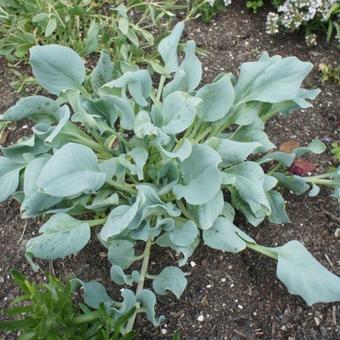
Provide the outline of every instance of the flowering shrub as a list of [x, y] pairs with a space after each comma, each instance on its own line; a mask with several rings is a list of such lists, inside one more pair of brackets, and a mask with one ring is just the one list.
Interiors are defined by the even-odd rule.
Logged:
[[[306, 43], [311, 46], [317, 43], [317, 37], [316, 33], [322, 29], [327, 32], [327, 38], [329, 41], [334, 32], [336, 40], [340, 42], [340, 30], [339, 21], [340, 5], [337, 0], [271, 0], [272, 5], [277, 8], [277, 12], [269, 12], [266, 21], [266, 32], [269, 34], [275, 34], [279, 33], [280, 29], [287, 30], [292, 32], [304, 27], [306, 31]], [[194, 2], [204, 21], [210, 21], [214, 15], [224, 7], [229, 6], [233, 0], [204, 0]], [[264, 5], [262, 0], [247, 0], [245, 6], [255, 13]]]
[[[270, 12], [267, 17], [267, 33], [271, 34], [275, 34], [279, 32], [280, 26], [290, 31], [294, 31], [298, 29], [302, 26], [306, 26], [306, 41], [308, 45], [316, 45], [316, 35], [313, 31], [322, 24], [328, 23], [329, 37], [334, 27], [336, 30], [336, 39], [340, 42], [339, 21], [339, 12], [340, 6], [337, 0], [286, 0], [279, 5], [276, 13]], [[276, 1], [277, 5], [281, 1]]]
[[[195, 53], [195, 41], [186, 42], [184, 56], [179, 63], [178, 46], [184, 25], [181, 21], [159, 44], [158, 51], [164, 63], [157, 89], [148, 71], [126, 63], [112, 63], [109, 54], [103, 51], [94, 70], [87, 76], [83, 61], [72, 49], [57, 45], [37, 46], [30, 49], [30, 61], [36, 81], [57, 99], [41, 96], [31, 96], [22, 99], [1, 117], [5, 122], [31, 118], [35, 122], [32, 135], [19, 140], [16, 144], [1, 148], [3, 155], [0, 159], [0, 202], [12, 196], [20, 202], [23, 217], [47, 216], [49, 220], [39, 229], [40, 234], [26, 243], [26, 257], [36, 271], [39, 267], [35, 259], [52, 260], [77, 253], [87, 245], [92, 233], [107, 248], [111, 279], [118, 285], [136, 286], [136, 290], [122, 289], [123, 302], [114, 301], [99, 282], [74, 279], [73, 284], [83, 286], [85, 302], [94, 309], [103, 303], [116, 320], [133, 307], [137, 309], [123, 332], [132, 331], [136, 313], [142, 312], [157, 326], [164, 318], [155, 316], [156, 295], [164, 295], [170, 291], [179, 299], [187, 284], [187, 278], [181, 268], [201, 242], [212, 248], [237, 253], [249, 248], [277, 261], [277, 276], [292, 294], [300, 295], [308, 304], [340, 300], [340, 279], [318, 263], [300, 241], [291, 241], [279, 247], [261, 246], [234, 222], [235, 214], [240, 212], [254, 228], [266, 219], [275, 224], [289, 223], [284, 200], [279, 190], [283, 185], [298, 195], [308, 192], [311, 197], [317, 195], [321, 186], [329, 187], [335, 200], [340, 198], [340, 167], [325, 174], [310, 176], [291, 175], [288, 171], [296, 158], [308, 153], [321, 153], [326, 149], [322, 142], [315, 140], [306, 146], [293, 148], [290, 152], [275, 151], [275, 147], [264, 131], [266, 121], [278, 113], [286, 115], [296, 109], [310, 107], [319, 90], [301, 88], [301, 84], [312, 68], [311, 64], [292, 57], [269, 56], [266, 52], [258, 60], [241, 65], [239, 79], [230, 74], [220, 74], [212, 83], [201, 86], [202, 66]], [[182, 254], [178, 264], [166, 267], [158, 273], [150, 273], [149, 264], [152, 248], [157, 245]], [[144, 287], [145, 280], [151, 281], [150, 290]], [[140, 252], [138, 245], [144, 245], [144, 251]]]

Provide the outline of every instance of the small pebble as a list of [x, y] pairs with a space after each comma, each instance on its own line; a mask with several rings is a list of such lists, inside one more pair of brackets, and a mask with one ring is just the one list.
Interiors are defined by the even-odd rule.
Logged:
[[340, 228], [337, 228], [334, 233], [335, 238], [340, 238]]
[[201, 322], [204, 320], [204, 316], [203, 315], [199, 315], [197, 318], [198, 321]]
[[165, 329], [161, 329], [161, 333], [164, 334], [168, 333], [167, 332], [167, 330]]
[[196, 263], [193, 261], [191, 261], [190, 264], [192, 268], [196, 266]]
[[318, 326], [320, 325], [320, 321], [319, 318], [315, 317], [314, 316], [314, 320], [317, 327]]
[[224, 282], [222, 283], [226, 282], [226, 278], [222, 278], [221, 281], [222, 282]]

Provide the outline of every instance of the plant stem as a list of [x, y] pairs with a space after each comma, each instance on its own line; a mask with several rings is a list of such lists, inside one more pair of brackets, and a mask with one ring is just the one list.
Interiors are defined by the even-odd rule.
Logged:
[[90, 322], [98, 319], [100, 315], [99, 311], [92, 311], [94, 312], [89, 312], [85, 314], [79, 316], [75, 318], [74, 317], [73, 323], [77, 325]]
[[120, 183], [116, 181], [111, 180], [107, 180], [107, 183], [114, 187], [118, 190], [126, 192], [131, 194], [135, 194], [136, 192], [136, 190], [132, 187], [131, 187], [126, 184]]
[[199, 135], [193, 140], [194, 143], [198, 143], [202, 140], [211, 132], [212, 128], [210, 127], [209, 127]]
[[247, 248], [251, 249], [260, 253], [264, 255], [274, 259], [277, 260], [277, 255], [273, 252], [272, 252], [266, 247], [259, 245], [255, 243], [246, 242], [247, 246]]
[[279, 163], [277, 164], [273, 167], [273, 168], [268, 171], [269, 176], [270, 175], [278, 171], [278, 170], [281, 166], [281, 164]]
[[163, 88], [166, 78], [164, 75], [161, 75], [159, 86], [157, 91], [157, 95], [156, 99], [158, 103], [160, 101]]
[[185, 206], [182, 200], [177, 200], [177, 204], [181, 211], [184, 216], [190, 220], [194, 220], [192, 216]]
[[101, 225], [105, 223], [107, 219], [105, 218], [101, 219], [97, 219], [93, 220], [82, 221], [88, 223], [90, 227], [95, 227], [93, 226]]
[[[149, 239], [146, 244], [145, 247], [143, 255], [143, 260], [140, 273], [139, 280], [137, 286], [136, 292], [136, 296], [143, 290], [144, 284], [145, 279], [147, 275], [147, 271], [150, 258], [150, 252], [152, 244], [152, 239]], [[125, 332], [126, 333], [128, 333], [132, 331], [135, 321], [137, 314], [137, 310], [129, 320], [126, 327]]]

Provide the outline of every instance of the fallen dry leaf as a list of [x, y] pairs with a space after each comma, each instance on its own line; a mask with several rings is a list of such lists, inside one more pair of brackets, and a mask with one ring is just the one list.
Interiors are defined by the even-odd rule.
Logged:
[[296, 158], [293, 163], [289, 170], [290, 173], [295, 175], [302, 176], [314, 171], [316, 168], [315, 164], [302, 158]]
[[290, 153], [295, 149], [300, 146], [299, 142], [293, 140], [289, 140], [289, 141], [284, 142], [280, 145], [279, 149], [281, 152]]

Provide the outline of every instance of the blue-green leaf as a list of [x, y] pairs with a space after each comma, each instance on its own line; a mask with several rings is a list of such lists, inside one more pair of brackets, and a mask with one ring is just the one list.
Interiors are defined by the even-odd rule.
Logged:
[[158, 146], [160, 150], [166, 157], [171, 158], [177, 158], [181, 161], [183, 161], [189, 157], [191, 153], [192, 149], [192, 146], [189, 140], [188, 139], [184, 139], [183, 144], [180, 145], [177, 149], [172, 151], [168, 151], [164, 148], [162, 146], [158, 141]]
[[155, 327], [159, 326], [162, 321], [164, 321], [164, 316], [161, 316], [157, 319], [155, 315], [155, 312], [156, 298], [153, 292], [147, 289], [143, 289], [142, 291], [136, 294], [137, 301], [140, 302], [141, 306], [141, 311], [147, 314], [147, 319], [151, 322], [152, 322]]
[[248, 156], [254, 152], [257, 148], [261, 146], [261, 144], [257, 142], [240, 142], [227, 139], [212, 137], [206, 143], [211, 147], [218, 152], [224, 164], [228, 165], [241, 163], [246, 160]]
[[310, 187], [302, 177], [294, 175], [290, 176], [288, 176], [282, 173], [273, 173], [273, 176], [276, 177], [279, 182], [283, 185], [290, 190], [291, 190], [297, 195], [303, 194], [303, 193], [307, 191]]
[[270, 141], [268, 137], [264, 131], [264, 126], [260, 119], [257, 118], [251, 125], [242, 126], [235, 131], [231, 138], [233, 140], [243, 142], [259, 142], [262, 146], [257, 149], [256, 152], [266, 152], [277, 147]]
[[114, 106], [116, 112], [119, 116], [121, 125], [124, 129], [131, 130], [134, 128], [134, 124], [135, 116], [132, 108], [128, 99], [124, 97], [120, 97], [111, 95], [103, 97], [110, 103], [110, 105]]
[[171, 73], [176, 71], [178, 67], [178, 60], [177, 51], [180, 38], [184, 29], [184, 22], [180, 22], [175, 25], [172, 31], [168, 36], [161, 40], [158, 46], [158, 51], [162, 58], [164, 62], [168, 72]]
[[87, 34], [84, 41], [84, 52], [82, 52], [86, 55], [91, 54], [91, 53], [96, 51], [98, 47], [99, 43], [99, 37], [100, 25], [95, 21], [97, 20], [93, 19], [92, 20], [88, 29]]
[[170, 134], [177, 134], [187, 129], [193, 122], [195, 118], [196, 112], [196, 107], [201, 100], [197, 98], [193, 97], [188, 94], [184, 92], [177, 91], [172, 93], [166, 97], [163, 103], [162, 110], [163, 124], [162, 128], [165, 133]]
[[259, 164], [263, 164], [274, 160], [279, 162], [287, 167], [290, 167], [294, 160], [296, 155], [293, 153], [287, 153], [279, 151], [275, 152], [273, 152], [269, 153], [261, 158], [258, 162]]
[[220, 79], [215, 82], [211, 84], [206, 85], [197, 92], [196, 97], [201, 98], [202, 102], [198, 105], [197, 112], [198, 116], [204, 121], [210, 122], [214, 122], [225, 117], [230, 110], [233, 104], [234, 100], [234, 90], [231, 81], [230, 76], [226, 75]]
[[202, 67], [200, 62], [195, 53], [196, 45], [194, 41], [188, 41], [185, 48], [185, 56], [183, 61], [177, 70], [175, 74], [174, 79], [165, 86], [162, 94], [163, 98], [175, 91], [191, 92], [198, 86], [201, 80], [202, 74]]
[[326, 150], [326, 147], [324, 143], [323, 143], [319, 140], [313, 140], [308, 146], [304, 147], [300, 147], [296, 148], [293, 152], [297, 157], [299, 157], [307, 153], [321, 154], [322, 153]]
[[295, 57], [280, 58], [278, 55], [270, 58], [260, 59], [260, 61], [256, 62], [245, 63], [241, 66], [240, 77], [235, 89], [240, 100], [242, 97], [242, 102], [253, 101], [255, 100], [270, 103], [276, 103], [284, 101], [292, 100], [298, 96], [301, 84], [304, 79], [311, 70], [313, 65], [311, 63], [303, 62]]
[[56, 122], [56, 116], [59, 106], [55, 101], [47, 97], [36, 95], [22, 98], [13, 106], [8, 109], [4, 114], [0, 116], [0, 120], [9, 121], [18, 121], [27, 118], [31, 118], [36, 121], [52, 122]]
[[208, 246], [212, 248], [235, 253], [242, 251], [246, 248], [246, 244], [245, 240], [249, 241], [252, 240], [250, 237], [243, 232], [231, 222], [227, 219], [223, 217], [218, 217], [211, 228], [203, 231], [203, 240]]
[[170, 291], [179, 299], [185, 289], [187, 284], [187, 280], [182, 270], [177, 267], [172, 266], [168, 266], [161, 271], [162, 272], [155, 277], [152, 283], [153, 288], [156, 293], [160, 295], [165, 295], [166, 291]]
[[96, 66], [93, 70], [90, 75], [90, 80], [91, 86], [93, 91], [97, 92], [102, 86], [112, 80], [113, 72], [113, 64], [111, 60], [109, 52], [105, 50], [102, 50], [99, 59]]
[[83, 61], [75, 51], [67, 47], [51, 44], [53, 45], [35, 46], [30, 49], [30, 63], [32, 67], [33, 74], [41, 86], [45, 88], [49, 93], [57, 95], [64, 91], [71, 89], [76, 90], [81, 88], [85, 78], [85, 67]]
[[61, 197], [65, 197], [98, 190], [104, 183], [107, 177], [106, 173], [101, 172], [98, 166], [97, 158], [95, 154], [90, 148], [83, 145], [72, 143], [68, 143], [56, 152], [46, 164], [43, 168], [37, 182], [38, 186], [46, 193], [53, 196]]
[[285, 207], [285, 202], [282, 196], [279, 192], [274, 190], [275, 191], [271, 191], [267, 192], [267, 197], [269, 201], [271, 209], [271, 213], [268, 217], [268, 218], [271, 223], [280, 224], [290, 223], [290, 220], [286, 212]]
[[60, 107], [57, 112], [58, 122], [58, 123], [54, 128], [53, 126], [53, 130], [49, 136], [44, 140], [46, 144], [47, 143], [52, 143], [54, 139], [58, 136], [65, 126], [69, 120], [71, 114], [70, 111], [69, 107], [66, 105]]
[[183, 184], [175, 184], [174, 191], [177, 199], [181, 199], [183, 197], [189, 204], [198, 205], [203, 204], [208, 202], [217, 194], [220, 189], [221, 183], [221, 175], [217, 167], [221, 160], [221, 159], [217, 152], [208, 146], [196, 144], [192, 146], [192, 152], [190, 156], [181, 163], [181, 168], [183, 180]]
[[28, 164], [25, 170], [24, 175], [24, 186], [23, 186], [25, 197], [21, 204], [21, 208], [20, 209], [23, 213], [24, 218], [30, 217], [31, 218], [36, 216], [40, 213], [47, 210], [60, 202], [62, 199], [61, 197], [57, 197], [51, 196], [40, 191], [37, 186], [37, 181], [40, 175], [42, 169], [48, 160], [48, 157], [41, 157], [33, 160]]
[[111, 211], [100, 233], [100, 235], [103, 240], [107, 240], [108, 238], [119, 234], [125, 230], [136, 215], [139, 207], [140, 202], [136, 200], [136, 202], [131, 206], [125, 205], [121, 205]]
[[16, 191], [19, 184], [19, 175], [20, 171], [24, 166], [13, 161], [5, 157], [0, 157], [0, 203], [6, 200]]
[[267, 215], [269, 215], [271, 211], [270, 205], [267, 198], [265, 191], [265, 176], [261, 166], [254, 162], [247, 161], [245, 162], [234, 166], [224, 171], [231, 176], [234, 176], [235, 181], [232, 185], [238, 192], [241, 197], [249, 206], [252, 211], [256, 215], [260, 210], [265, 210]]
[[70, 255], [79, 251], [87, 244], [90, 239], [91, 234], [89, 225], [87, 222], [78, 220], [66, 214], [61, 213], [52, 216], [38, 231], [43, 234], [28, 241], [26, 247], [26, 253], [28, 257], [33, 256], [41, 259], [52, 260]]
[[329, 271], [318, 262], [299, 241], [291, 241], [280, 247], [279, 248], [266, 248], [278, 256], [277, 275], [278, 277], [288, 289], [288, 291], [292, 294], [301, 296], [306, 302], [309, 305], [320, 302], [324, 302], [326, 303], [338, 301], [340, 300], [340, 278]]
[[204, 204], [196, 206], [192, 206], [191, 208], [193, 215], [197, 218], [199, 225], [200, 229], [205, 230], [211, 228], [213, 224], [221, 212], [224, 206], [224, 202], [223, 195], [222, 191], [219, 191], [210, 201]]
[[146, 149], [142, 147], [137, 147], [128, 152], [128, 155], [130, 155], [134, 161], [135, 165], [135, 170], [133, 174], [136, 174], [139, 180], [140, 180], [144, 179], [144, 175], [143, 170], [145, 164], [146, 164], [148, 157], [148, 153]]
[[46, 153], [51, 147], [45, 145], [39, 135], [38, 137], [35, 132], [35, 134], [30, 136], [24, 136], [18, 140], [16, 144], [13, 144], [6, 147], [0, 146], [0, 149], [4, 156], [17, 163], [24, 164], [27, 162], [27, 155], [31, 155], [36, 156]]
[[198, 234], [197, 226], [194, 222], [189, 220], [188, 222], [182, 224], [178, 223], [175, 228], [170, 231], [169, 234], [170, 241], [177, 246], [183, 247], [187, 247], [191, 245], [194, 241], [196, 238]]
[[70, 280], [74, 290], [77, 286], [81, 285], [84, 290], [84, 294], [83, 297], [86, 304], [92, 308], [99, 310], [100, 304], [105, 304], [103, 305], [107, 307], [111, 307], [114, 302], [109, 296], [104, 286], [100, 282], [92, 281], [86, 282], [75, 278], [75, 279]]
[[137, 283], [139, 279], [139, 272], [137, 271], [133, 271], [131, 275], [126, 275], [120, 266], [116, 265], [113, 265], [110, 270], [110, 274], [111, 278], [116, 284], [121, 285], [128, 284], [126, 285], [131, 285], [135, 282]]
[[135, 247], [134, 243], [131, 242], [127, 240], [119, 239], [114, 239], [109, 242], [108, 255], [108, 259], [113, 265], [117, 265], [121, 267], [123, 269], [127, 268], [136, 260], [134, 247]]

